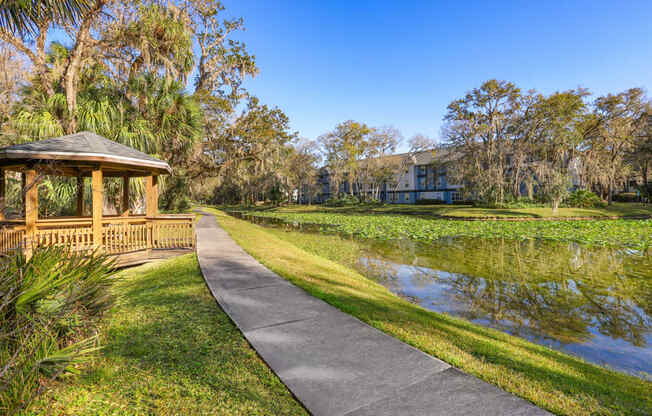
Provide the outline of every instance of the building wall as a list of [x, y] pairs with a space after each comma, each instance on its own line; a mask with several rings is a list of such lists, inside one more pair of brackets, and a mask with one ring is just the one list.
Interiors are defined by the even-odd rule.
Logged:
[[[446, 203], [454, 202], [457, 191], [461, 186], [449, 184], [447, 180], [447, 172], [436, 168], [430, 164], [411, 164], [396, 174], [393, 181], [382, 186], [379, 198], [384, 202], [394, 204], [413, 204], [422, 199], [439, 199]], [[329, 199], [333, 194], [334, 189], [330, 185], [328, 175], [324, 170], [319, 178], [321, 193], [314, 198], [317, 203], [322, 203]], [[344, 183], [340, 187], [340, 193], [348, 192], [348, 184]], [[363, 186], [363, 192], [369, 194], [369, 186]], [[354, 195], [358, 194], [356, 189]]]

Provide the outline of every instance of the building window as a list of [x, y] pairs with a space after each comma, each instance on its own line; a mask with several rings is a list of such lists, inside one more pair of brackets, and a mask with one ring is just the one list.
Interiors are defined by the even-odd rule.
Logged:
[[454, 192], [451, 192], [451, 200], [454, 201], [461, 201], [462, 199], [460, 193], [456, 191], [452, 191]]

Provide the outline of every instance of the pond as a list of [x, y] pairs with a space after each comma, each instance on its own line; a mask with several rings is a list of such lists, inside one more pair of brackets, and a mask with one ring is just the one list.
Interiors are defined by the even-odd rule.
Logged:
[[[393, 292], [431, 310], [460, 317], [478, 324], [494, 328], [583, 358], [588, 361], [647, 378], [652, 380], [652, 251], [621, 248], [589, 247], [578, 244], [538, 240], [521, 241], [475, 238], [443, 238], [427, 244], [408, 240], [381, 241], [341, 235], [342, 240], [354, 238], [359, 249], [348, 265], [385, 286]], [[247, 216], [243, 218], [267, 226], [288, 228], [292, 232], [311, 233], [328, 231], [321, 226], [287, 224], [275, 219]]]

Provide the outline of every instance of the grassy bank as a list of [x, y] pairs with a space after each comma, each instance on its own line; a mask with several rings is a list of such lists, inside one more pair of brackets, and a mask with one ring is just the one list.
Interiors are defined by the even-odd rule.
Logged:
[[249, 210], [243, 208], [237, 209], [253, 215], [278, 219], [288, 222], [316, 224], [332, 227], [340, 232], [359, 235], [366, 238], [389, 239], [409, 238], [414, 240], [427, 242], [448, 236], [519, 239], [538, 238], [559, 241], [569, 241], [598, 246], [625, 246], [637, 248], [649, 247], [652, 243], [652, 219], [644, 220], [563, 221], [550, 220], [534, 221], [460, 221], [424, 218], [416, 216], [389, 214], [385, 215], [351, 214], [336, 212], [312, 212], [281, 210]]
[[175, 259], [125, 270], [113, 290], [119, 299], [102, 326], [102, 344], [106, 346], [89, 366], [81, 369], [81, 375], [54, 385], [52, 389], [36, 403], [31, 414], [68, 415], [156, 414], [161, 415], [217, 414], [224, 415], [268, 415], [273, 414], [302, 415], [307, 414], [273, 373], [256, 354], [224, 312], [219, 307], [206, 288], [194, 254]]
[[[427, 205], [393, 204], [382, 205], [364, 204], [340, 207], [330, 207], [323, 205], [291, 205], [274, 208], [276, 212], [296, 213], [317, 212], [351, 214], [404, 214], [415, 215], [428, 218], [432, 217], [463, 218], [479, 219], [484, 218], [511, 218], [524, 219], [533, 218], [537, 219], [550, 218], [605, 218], [616, 217], [620, 218], [635, 217], [652, 217], [652, 204], [632, 203], [614, 203], [613, 205], [602, 208], [559, 208], [557, 213], [553, 213], [552, 208], [546, 207], [518, 208], [490, 208], [474, 207], [470, 205]], [[260, 207], [262, 211], [270, 207]]]
[[303, 250], [263, 228], [214, 210], [220, 223], [241, 246], [267, 266], [315, 296], [404, 341], [453, 365], [529, 400], [556, 413], [569, 415], [614, 414], [646, 415], [652, 413], [652, 399], [649, 394], [652, 383], [587, 363], [582, 360], [498, 331], [475, 325], [460, 319], [426, 310], [394, 295], [382, 286], [371, 281], [349, 268]]

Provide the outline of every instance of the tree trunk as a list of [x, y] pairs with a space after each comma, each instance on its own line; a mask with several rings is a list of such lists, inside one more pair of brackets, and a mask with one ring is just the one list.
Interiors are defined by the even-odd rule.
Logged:
[[63, 83], [66, 97], [68, 113], [65, 127], [68, 134], [77, 132], [77, 122], [75, 113], [77, 108], [77, 90], [82, 61], [90, 40], [90, 33], [91, 27], [97, 17], [108, 0], [96, 0], [94, 7], [89, 10], [84, 16], [76, 37], [76, 41], [70, 53], [67, 66], [64, 72]]
[[48, 18], [39, 25], [39, 35], [36, 41], [36, 52], [37, 62], [35, 62], [35, 68], [38, 76], [48, 96], [52, 96], [55, 93], [53, 84], [50, 75], [50, 70], [47, 64], [47, 56], [45, 50], [45, 46], [48, 29], [51, 23]]

